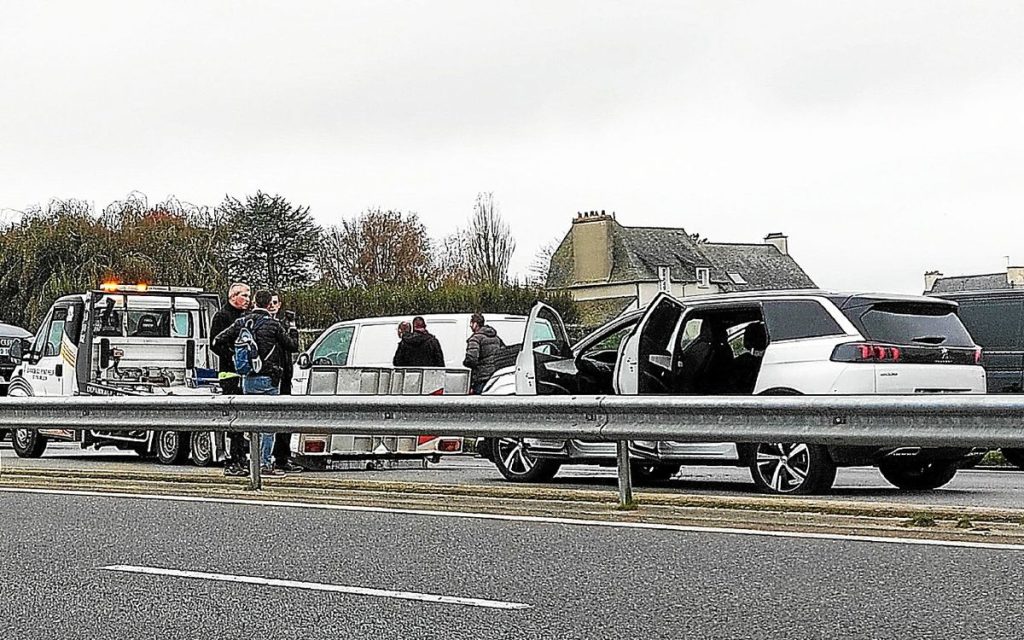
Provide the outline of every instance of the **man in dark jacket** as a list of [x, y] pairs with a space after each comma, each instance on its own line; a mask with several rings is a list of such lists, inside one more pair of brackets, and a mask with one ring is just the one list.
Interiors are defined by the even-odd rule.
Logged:
[[[245, 395], [278, 395], [282, 376], [284, 371], [284, 359], [292, 352], [298, 351], [299, 346], [297, 329], [292, 322], [287, 329], [277, 320], [272, 317], [269, 308], [273, 295], [270, 291], [258, 290], [254, 297], [254, 308], [250, 313], [243, 316], [214, 338], [215, 349], [225, 349], [229, 344], [233, 354], [235, 342], [243, 327], [250, 326], [262, 364], [261, 371], [243, 376], [242, 387]], [[263, 434], [261, 442], [261, 473], [265, 475], [281, 475], [272, 465], [273, 434]]]
[[[229, 289], [227, 303], [212, 317], [210, 336], [215, 337], [229, 327], [249, 310], [251, 291], [249, 285], [242, 283], [233, 283]], [[215, 344], [210, 347], [219, 358], [219, 379], [223, 395], [242, 395], [241, 378], [235, 374], [233, 355], [233, 344], [219, 346]], [[246, 454], [243, 433], [232, 433], [228, 436], [229, 446], [228, 458], [225, 468], [225, 474], [231, 476], [245, 476]]]
[[400, 342], [393, 359], [393, 365], [397, 367], [443, 367], [445, 363], [442, 348], [437, 338], [428, 332], [425, 320], [421, 317], [415, 317], [412, 322], [412, 332], [402, 335]]
[[467, 341], [466, 355], [463, 364], [471, 370], [471, 391], [475, 394], [481, 393], [485, 384], [496, 370], [505, 350], [505, 345], [494, 329], [486, 324], [483, 316], [478, 313], [471, 316], [470, 327], [473, 332]]
[[[292, 460], [291, 443], [292, 434], [288, 432], [279, 432], [274, 435], [273, 457], [275, 466], [278, 470], [288, 473], [298, 473], [305, 471], [303, 467], [297, 464]], [[291, 380], [294, 371], [293, 364], [293, 352], [288, 352], [283, 359], [284, 369], [282, 373], [280, 388], [280, 395], [291, 395], [292, 387]], [[281, 314], [281, 303], [279, 295], [274, 294], [271, 299], [269, 310], [273, 317], [287, 326], [286, 320], [294, 321], [294, 312], [287, 312]]]

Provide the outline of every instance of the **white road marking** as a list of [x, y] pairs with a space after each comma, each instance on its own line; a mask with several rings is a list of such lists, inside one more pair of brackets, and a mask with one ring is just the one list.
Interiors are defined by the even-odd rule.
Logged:
[[350, 594], [355, 595], [387, 598], [498, 609], [512, 610], [531, 609], [533, 605], [521, 603], [401, 591], [395, 591], [300, 581], [273, 579], [258, 577], [216, 573], [212, 573], [127, 565], [100, 566], [100, 570], [141, 574], [269, 586]]
[[111, 492], [84, 490], [64, 490], [0, 487], [1, 492], [137, 499], [168, 501], [311, 509], [317, 510], [376, 513], [551, 524], [613, 528], [756, 536], [786, 538], [946, 547], [1010, 551], [1024, 551], [1024, 544], [1015, 544], [843, 534], [804, 532], [650, 523], [620, 522], [550, 517], [407, 509], [380, 507], [322, 504], [291, 501], [260, 500]]

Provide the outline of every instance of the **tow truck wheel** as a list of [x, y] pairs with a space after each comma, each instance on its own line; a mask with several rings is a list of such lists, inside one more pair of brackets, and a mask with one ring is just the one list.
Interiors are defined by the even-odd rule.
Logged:
[[560, 468], [558, 461], [539, 458], [532, 454], [523, 440], [515, 438], [500, 438], [494, 442], [494, 463], [506, 480], [517, 482], [545, 482], [551, 480]]
[[156, 452], [159, 463], [167, 465], [175, 465], [184, 463], [188, 456], [189, 452], [187, 435], [185, 434], [173, 431], [165, 431], [157, 433], [157, 443]]
[[193, 464], [200, 467], [207, 467], [212, 465], [214, 461], [211, 440], [211, 434], [208, 432], [192, 432], [190, 439], [190, 448]]
[[14, 429], [12, 436], [13, 447], [17, 455], [22, 458], [37, 458], [41, 456], [45, 450], [47, 445], [47, 439], [34, 430], [24, 429]]

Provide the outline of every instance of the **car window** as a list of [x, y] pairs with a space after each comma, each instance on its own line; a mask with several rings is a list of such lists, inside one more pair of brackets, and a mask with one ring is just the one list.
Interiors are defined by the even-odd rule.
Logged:
[[774, 342], [804, 338], [840, 335], [845, 333], [836, 321], [817, 300], [782, 300], [778, 301], [764, 301], [763, 311], [770, 339]]
[[686, 321], [679, 336], [679, 350], [683, 350], [699, 336], [705, 320], [701, 318], [691, 318]]
[[978, 345], [987, 350], [1000, 351], [1021, 350], [1021, 325], [1024, 306], [1020, 301], [1004, 300], [966, 300], [960, 302], [959, 317]]
[[192, 314], [187, 311], [178, 311], [174, 313], [173, 334], [176, 337], [183, 337], [187, 338], [193, 336], [193, 331]]
[[621, 343], [634, 329], [636, 323], [631, 323], [619, 328], [601, 339], [586, 350], [584, 354], [593, 352], [613, 350], [617, 351]]
[[315, 364], [321, 360], [328, 364], [344, 366], [347, 362], [355, 327], [350, 326], [344, 326], [330, 332], [314, 350], [312, 354], [312, 359]]

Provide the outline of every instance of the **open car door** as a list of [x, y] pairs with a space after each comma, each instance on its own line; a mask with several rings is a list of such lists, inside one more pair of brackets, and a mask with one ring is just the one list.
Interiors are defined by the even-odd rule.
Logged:
[[531, 310], [526, 326], [522, 345], [516, 360], [516, 395], [540, 395], [564, 393], [571, 393], [575, 376], [575, 368], [571, 348], [563, 322], [558, 313], [548, 305], [538, 302]]
[[669, 393], [674, 372], [673, 361], [673, 348], [685, 309], [681, 302], [665, 293], [659, 293], [650, 303], [646, 312], [631, 334], [621, 345], [614, 376], [616, 393], [620, 395], [631, 395]]

